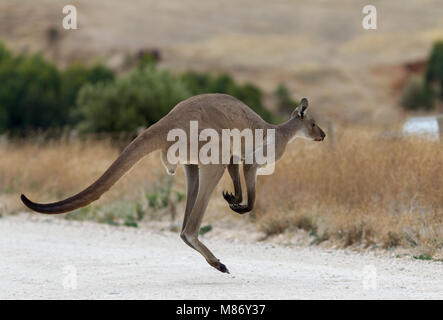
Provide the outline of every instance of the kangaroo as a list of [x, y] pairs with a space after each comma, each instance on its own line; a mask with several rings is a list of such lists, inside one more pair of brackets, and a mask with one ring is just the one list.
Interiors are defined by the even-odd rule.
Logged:
[[[295, 138], [303, 138], [315, 141], [324, 141], [325, 133], [306, 113], [308, 102], [306, 98], [302, 99], [287, 121], [278, 125], [269, 124], [245, 104], [232, 96], [224, 94], [202, 94], [187, 99], [179, 103], [164, 117], [144, 131], [129, 144], [105, 172], [97, 180], [84, 190], [73, 196], [58, 202], [43, 204], [30, 201], [25, 195], [21, 194], [21, 199], [27, 207], [37, 212], [48, 214], [57, 214], [67, 212], [85, 206], [98, 199], [144, 156], [156, 150], [161, 150], [161, 159], [169, 174], [174, 174], [177, 165], [167, 161], [167, 151], [174, 141], [168, 141], [167, 137], [170, 130], [179, 128], [187, 132], [190, 126], [190, 121], [198, 121], [199, 129], [210, 128], [220, 132], [224, 129], [271, 129], [275, 129], [275, 162], [282, 157], [288, 143]], [[229, 273], [228, 269], [198, 238], [201, 222], [214, 189], [227, 168], [234, 185], [234, 193], [223, 192], [224, 199], [228, 202], [230, 209], [240, 214], [248, 213], [254, 208], [257, 170], [261, 166], [255, 163], [243, 164], [247, 198], [247, 204], [242, 204], [242, 193], [239, 170], [239, 163], [230, 162], [226, 164], [204, 164], [188, 158], [183, 163], [187, 184], [187, 195], [184, 219], [180, 236], [185, 243], [200, 253], [211, 266], [224, 273]]]

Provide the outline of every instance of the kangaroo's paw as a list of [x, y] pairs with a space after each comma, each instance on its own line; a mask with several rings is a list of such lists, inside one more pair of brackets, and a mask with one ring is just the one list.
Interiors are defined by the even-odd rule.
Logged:
[[235, 197], [233, 194], [226, 191], [222, 191], [224, 192], [222, 193], [224, 198], [229, 204], [234, 203]]
[[243, 214], [251, 211], [252, 209], [247, 205], [245, 205], [237, 204], [234, 203], [229, 205], [231, 209], [232, 210], [240, 214]]
[[223, 191], [223, 193], [222, 193], [225, 200], [230, 204], [239, 204], [242, 200], [235, 197], [236, 196], [231, 193], [226, 192], [228, 191]]

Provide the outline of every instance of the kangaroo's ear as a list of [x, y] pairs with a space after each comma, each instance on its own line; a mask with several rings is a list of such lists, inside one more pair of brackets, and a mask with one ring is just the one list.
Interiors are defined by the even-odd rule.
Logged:
[[291, 116], [294, 117], [294, 116], [298, 116], [302, 118], [303, 118], [305, 114], [308, 107], [308, 100], [305, 98], [303, 98], [300, 102], [298, 106], [296, 107]]

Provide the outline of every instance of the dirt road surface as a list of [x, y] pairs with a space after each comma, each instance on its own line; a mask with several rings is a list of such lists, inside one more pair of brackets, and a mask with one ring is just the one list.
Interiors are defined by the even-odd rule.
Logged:
[[441, 262], [414, 260], [410, 258], [395, 258], [312, 247], [290, 247], [261, 243], [247, 243], [209, 239], [203, 240], [231, 271], [231, 275], [223, 274], [210, 267], [200, 255], [185, 245], [176, 233], [163, 232], [82, 222], [74, 222], [58, 219], [47, 218], [30, 219], [27, 214], [0, 218], [0, 299], [234, 299], [391, 299], [396, 298], [443, 299], [443, 266]]

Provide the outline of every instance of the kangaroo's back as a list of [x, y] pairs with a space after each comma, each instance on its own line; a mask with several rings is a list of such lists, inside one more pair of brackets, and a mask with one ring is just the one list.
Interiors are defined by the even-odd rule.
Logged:
[[245, 128], [253, 129], [266, 127], [267, 123], [256, 113], [248, 106], [238, 99], [226, 94], [201, 94], [187, 99], [176, 105], [162, 121], [163, 123], [176, 128], [187, 128], [189, 125], [189, 121], [198, 121], [198, 125], [200, 129], [211, 128], [216, 130], [237, 128], [241, 130]]

